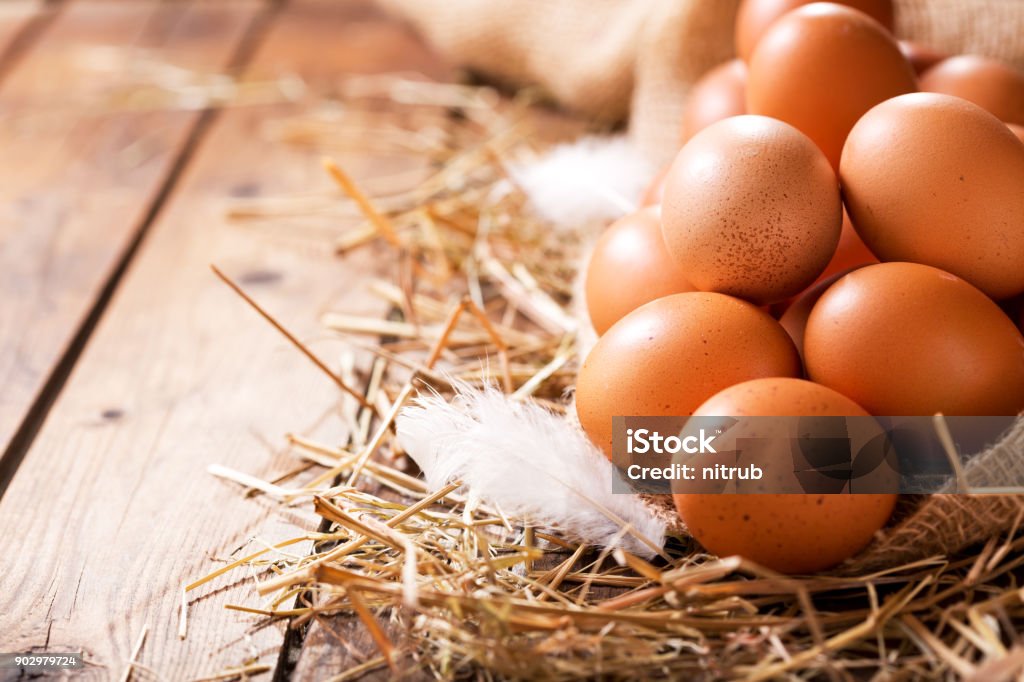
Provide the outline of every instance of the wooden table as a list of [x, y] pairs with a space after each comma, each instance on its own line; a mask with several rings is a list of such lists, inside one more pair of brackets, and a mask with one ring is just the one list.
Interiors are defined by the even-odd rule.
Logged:
[[[142, 629], [149, 631], [137, 660], [171, 681], [208, 676], [245, 663], [267, 664], [280, 678], [323, 679], [347, 665], [330, 639], [318, 633], [285, 641], [287, 625], [225, 611], [223, 604], [251, 599], [252, 580], [224, 577], [189, 601], [189, 636], [177, 636], [183, 581], [203, 575], [256, 536], [271, 542], [284, 522], [316, 524], [312, 515], [242, 496], [235, 486], [205, 473], [214, 462], [271, 479], [296, 465], [283, 443], [286, 432], [301, 432], [337, 442], [345, 435], [317, 418], [338, 401], [337, 389], [210, 273], [211, 262], [226, 270], [300, 336], [334, 359], [339, 349], [319, 340], [318, 316], [327, 308], [372, 312], [382, 306], [361, 287], [369, 275], [392, 267], [385, 252], [364, 251], [341, 260], [320, 242], [280, 229], [255, 228], [226, 219], [224, 203], [232, 198], [330, 191], [318, 150], [280, 143], [261, 134], [268, 123], [301, 110], [305, 102], [279, 97], [222, 107], [194, 96], [136, 95], [154, 79], [194, 81], [229, 72], [255, 83], [300, 77], [312, 91], [330, 91], [346, 75], [409, 70], [450, 79], [445, 66], [403, 25], [361, 0], [68, 0], [50, 3], [12, 0], [0, 4], [0, 554], [0, 651], [83, 651], [90, 664], [79, 674], [90, 679], [119, 679]], [[373, 177], [386, 162], [364, 155], [340, 153], [339, 159], [355, 178]]]

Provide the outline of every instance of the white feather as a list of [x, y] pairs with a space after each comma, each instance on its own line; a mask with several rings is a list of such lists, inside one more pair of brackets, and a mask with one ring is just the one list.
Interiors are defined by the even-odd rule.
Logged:
[[532, 402], [516, 401], [493, 388], [476, 389], [461, 385], [451, 403], [438, 395], [422, 397], [401, 412], [396, 423], [400, 446], [418, 463], [430, 488], [436, 490], [451, 482], [461, 481], [472, 495], [501, 508], [508, 516], [558, 528], [566, 536], [579, 542], [606, 547], [620, 547], [642, 556], [652, 556], [663, 543], [665, 527], [634, 494], [612, 493], [613, 466], [571, 422]]
[[655, 173], [655, 169], [647, 158], [624, 136], [603, 137], [589, 136], [567, 144], [556, 145], [536, 159], [512, 163], [508, 171], [529, 197], [530, 205], [540, 216], [558, 225], [573, 228], [593, 222], [616, 219], [636, 209], [641, 195]]

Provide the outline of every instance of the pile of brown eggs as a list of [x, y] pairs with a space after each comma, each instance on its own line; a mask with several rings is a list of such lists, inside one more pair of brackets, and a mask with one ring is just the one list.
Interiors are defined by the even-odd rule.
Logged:
[[[842, 4], [779, 0], [744, 0], [735, 31], [739, 58], [710, 71], [692, 90], [682, 127], [684, 146], [647, 196], [648, 206], [610, 226], [597, 245], [586, 272], [586, 303], [599, 339], [579, 372], [576, 395], [579, 418], [589, 437], [611, 457], [613, 415], [851, 416], [882, 415], [1015, 415], [1024, 410], [1024, 337], [1019, 329], [1024, 279], [1024, 111], [1024, 74], [989, 58], [966, 56], [946, 58], [919, 46], [899, 43], [892, 35], [893, 11], [891, 0], [848, 0]], [[675, 495], [679, 515], [696, 538], [715, 554], [740, 554], [783, 572], [809, 572], [832, 566], [860, 551], [891, 516], [896, 495]]]

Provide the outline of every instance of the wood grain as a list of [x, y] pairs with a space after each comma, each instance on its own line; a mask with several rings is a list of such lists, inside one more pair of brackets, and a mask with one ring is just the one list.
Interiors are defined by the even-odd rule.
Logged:
[[130, 99], [131, 91], [154, 80], [161, 64], [202, 73], [224, 69], [263, 4], [254, 0], [164, 3], [144, 0], [130, 3], [85, 1], [62, 4], [59, 14], [5, 77], [0, 87], [0, 257], [0, 451], [5, 454], [2, 481], [15, 468], [24, 448], [12, 447], [12, 439], [43, 399], [44, 388], [58, 368], [155, 207], [200, 118], [198, 110], [176, 107], [168, 96], [149, 105]]
[[[204, 575], [253, 538], [276, 539], [284, 522], [315, 525], [315, 520], [240, 493], [238, 487], [209, 476], [204, 469], [213, 462], [267, 478], [295, 468], [297, 460], [281, 446], [289, 430], [336, 442], [346, 437], [342, 423], [331, 410], [339, 398], [338, 389], [209, 272], [209, 263], [216, 263], [303, 339], [317, 339], [319, 313], [327, 308], [377, 313], [382, 305], [366, 294], [365, 278], [392, 267], [387, 249], [363, 252], [341, 262], [333, 256], [330, 240], [304, 236], [285, 221], [269, 229], [225, 220], [226, 198], [331, 189], [316, 149], [288, 146], [263, 136], [267, 123], [302, 110], [302, 103], [236, 108], [219, 114], [140, 249], [0, 505], [0, 557], [19, 557], [0, 573], [0, 649], [86, 650], [97, 678], [118, 675], [140, 630], [148, 624], [149, 636], [138, 660], [171, 680], [187, 679], [251, 661], [276, 665], [283, 627], [223, 610], [226, 603], [257, 603], [249, 578], [227, 576], [201, 589], [189, 605], [189, 632], [185, 641], [177, 638], [179, 590], [186, 581]], [[314, 91], [333, 88], [339, 75], [357, 72], [416, 70], [439, 74], [438, 63], [407, 30], [358, 1], [300, 0], [279, 9], [249, 70], [253, 78], [299, 73]], [[347, 153], [338, 158], [356, 180], [407, 167], [409, 162]], [[341, 347], [316, 341], [312, 347], [333, 363]]]

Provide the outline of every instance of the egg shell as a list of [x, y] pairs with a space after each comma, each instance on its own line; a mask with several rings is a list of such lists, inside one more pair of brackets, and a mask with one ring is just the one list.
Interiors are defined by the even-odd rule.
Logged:
[[837, 273], [844, 273], [857, 266], [880, 262], [865, 245], [853, 226], [846, 211], [844, 209], [842, 227], [838, 245], [834, 254], [825, 269], [815, 281], [801, 293], [796, 296], [774, 305], [771, 312], [777, 319], [781, 319], [789, 307], [824, 280], [834, 280]]
[[829, 287], [852, 270], [852, 268], [831, 275], [809, 287], [799, 296], [792, 303], [779, 318], [779, 322], [792, 340], [802, 359], [804, 355], [804, 335], [807, 321], [814, 306]]
[[974, 55], [962, 55], [941, 61], [922, 75], [919, 88], [924, 91], [946, 94], [963, 98], [980, 106], [1004, 122], [1024, 125], [1024, 72], [996, 59]]
[[849, 273], [827, 289], [810, 312], [804, 335], [804, 359], [808, 377], [849, 397], [874, 415], [1014, 415], [1024, 409], [1024, 337], [1005, 313], [983, 293], [960, 278], [930, 266], [893, 262], [866, 266]]
[[674, 260], [669, 256], [662, 237], [660, 222], [660, 207], [654, 206], [623, 217], [604, 232], [596, 244], [589, 261], [585, 278], [586, 301], [591, 322], [598, 334], [602, 334], [623, 316], [643, 304], [666, 295], [695, 290]]
[[844, 209], [840, 238], [832, 258], [816, 282], [832, 277], [836, 273], [848, 270], [853, 267], [879, 262], [877, 258], [863, 242], [853, 225], [848, 213]]
[[622, 318], [598, 340], [581, 367], [576, 386], [576, 407], [580, 422], [590, 439], [612, 457], [612, 416], [687, 416], [711, 395], [728, 386], [750, 379], [769, 376], [798, 376], [801, 370], [795, 348], [783, 329], [767, 314], [749, 303], [717, 293], [694, 292], [667, 296], [645, 304]]
[[[748, 61], [759, 40], [771, 25], [785, 14], [804, 5], [810, 4], [813, 0], [743, 0], [738, 10], [736, 22], [735, 39], [737, 53], [741, 59]], [[894, 24], [894, 8], [891, 0], [839, 0], [838, 4], [851, 7], [869, 15], [891, 31]]]
[[1020, 125], [1012, 124], [1008, 124], [1008, 127], [1021, 142], [1024, 143], [1024, 126]]
[[946, 54], [921, 43], [911, 41], [901, 40], [898, 43], [902, 52], [918, 76], [949, 56]]
[[734, 59], [710, 70], [694, 84], [687, 98], [682, 121], [680, 139], [684, 143], [708, 126], [726, 118], [746, 113], [746, 92], [747, 66], [741, 59]]
[[[768, 568], [785, 573], [810, 573], [830, 568], [857, 554], [889, 520], [897, 499], [895, 494], [836, 494], [826, 495], [774, 494], [675, 494], [673, 498], [680, 517], [691, 534], [709, 551], [720, 556], [739, 555]], [[788, 378], [768, 378], [749, 381], [725, 389], [697, 408], [694, 414], [705, 416], [869, 416], [865, 410], [846, 397], [828, 388], [803, 380]]]
[[792, 11], [774, 23], [759, 42], [749, 62], [747, 101], [749, 112], [773, 117], [792, 124], [810, 137], [823, 151], [833, 167], [837, 169], [846, 136], [859, 118], [873, 106], [892, 97], [917, 90], [915, 74], [893, 38], [885, 28], [862, 12], [831, 3], [815, 3]]
[[659, 207], [663, 200], [664, 187], [665, 179], [671, 167], [671, 164], [665, 164], [658, 172], [642, 195], [640, 203], [641, 208], [658, 205]]
[[697, 289], [730, 294], [760, 304], [782, 300], [803, 290], [822, 272], [834, 252], [839, 238], [842, 214], [838, 183], [826, 159], [807, 137], [786, 123], [760, 116], [739, 116], [720, 121], [697, 134], [678, 154], [666, 178], [663, 202], [662, 227], [668, 250]]
[[883, 261], [909, 261], [932, 265], [964, 278], [995, 299], [1009, 298], [1024, 290], [1024, 145], [1003, 123], [978, 106], [960, 98], [932, 93], [917, 93], [894, 98], [875, 107], [859, 121], [846, 142], [840, 172], [845, 204], [855, 227], [867, 246]]

